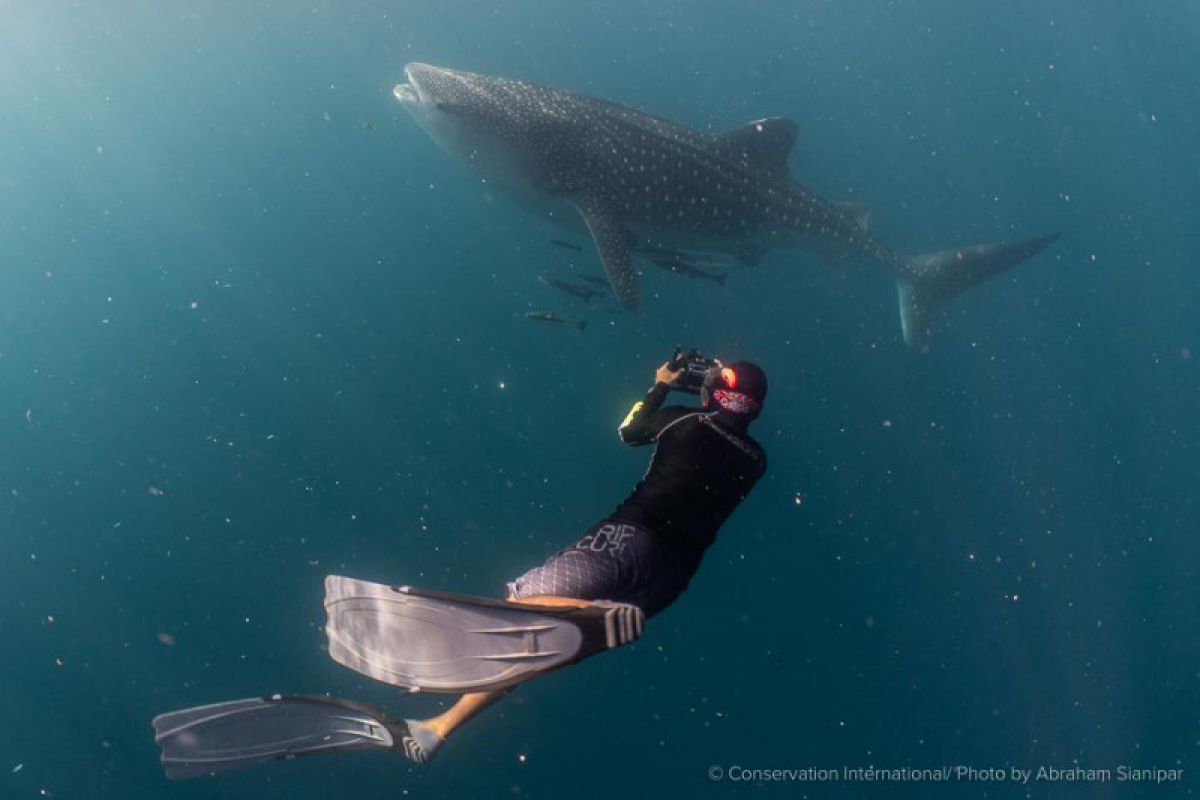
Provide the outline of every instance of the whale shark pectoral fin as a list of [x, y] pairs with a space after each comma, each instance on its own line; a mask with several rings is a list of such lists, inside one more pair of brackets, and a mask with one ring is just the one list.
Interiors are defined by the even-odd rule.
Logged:
[[626, 310], [637, 311], [639, 304], [638, 275], [632, 258], [631, 237], [621, 224], [616, 213], [606, 204], [600, 201], [582, 200], [576, 204], [590, 231], [608, 279], [618, 300]]
[[726, 157], [752, 168], [764, 170], [777, 175], [788, 175], [787, 160], [798, 136], [798, 125], [790, 119], [775, 117], [755, 120], [719, 134], [716, 140], [716, 150]]

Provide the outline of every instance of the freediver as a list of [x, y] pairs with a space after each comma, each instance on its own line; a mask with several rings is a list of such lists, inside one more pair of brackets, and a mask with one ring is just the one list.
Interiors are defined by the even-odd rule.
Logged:
[[[767, 376], [758, 365], [743, 360], [726, 365], [693, 352], [660, 365], [649, 393], [632, 407], [617, 429], [622, 442], [632, 446], [655, 445], [647, 470], [628, 497], [574, 543], [509, 583], [507, 602], [375, 584], [330, 575], [326, 581], [331, 657], [363, 674], [410, 690], [451, 692], [462, 695], [450, 709], [427, 719], [399, 719], [356, 702], [321, 696], [270, 696], [187, 709], [155, 717], [154, 725], [168, 777], [189, 777], [278, 758], [372, 747], [388, 748], [422, 764], [429, 761], [453, 732], [520, 682], [638, 638], [643, 620], [664, 610], [685, 590], [720, 528], [767, 470], [766, 454], [747, 430], [761, 412], [767, 393]], [[700, 394], [701, 407], [662, 406], [672, 389]]]
[[[647, 472], [627, 498], [579, 540], [508, 584], [508, 600], [551, 607], [583, 607], [598, 599], [634, 604], [649, 618], [665, 609], [685, 590], [717, 532], [766, 470], [765, 450], [748, 433], [749, 424], [760, 413], [767, 387], [765, 372], [751, 362], [737, 362], [726, 367], [716, 363], [702, 409], [662, 405], [682, 370], [671, 370], [669, 361], [658, 368], [652, 389], [632, 407], [617, 430], [623, 443], [633, 446], [656, 444]], [[507, 691], [468, 693], [446, 712], [426, 720], [406, 720], [419, 749], [413, 756], [420, 761], [428, 760], [452, 732]]]

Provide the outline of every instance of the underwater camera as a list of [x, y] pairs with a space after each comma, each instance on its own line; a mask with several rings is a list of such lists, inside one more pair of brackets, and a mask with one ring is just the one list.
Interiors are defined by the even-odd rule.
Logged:
[[708, 372], [719, 364], [717, 360], [704, 357], [697, 348], [685, 352], [677, 346], [673, 355], [667, 366], [673, 371], [683, 369], [682, 373], [671, 386], [672, 389], [698, 395], [700, 394]]

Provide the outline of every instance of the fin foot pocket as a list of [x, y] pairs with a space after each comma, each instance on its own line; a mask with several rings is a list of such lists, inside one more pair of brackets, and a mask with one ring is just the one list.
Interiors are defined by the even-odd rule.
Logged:
[[425, 764], [433, 757], [444, 742], [443, 738], [435, 733], [420, 721], [408, 719], [404, 719], [399, 723], [397, 732], [398, 736], [399, 747], [407, 758], [419, 764]]
[[610, 649], [628, 644], [640, 638], [644, 628], [644, 614], [641, 609], [633, 605], [608, 601], [596, 601], [588, 608], [580, 609], [581, 612], [586, 612], [590, 609], [601, 609], [604, 624], [605, 648]]

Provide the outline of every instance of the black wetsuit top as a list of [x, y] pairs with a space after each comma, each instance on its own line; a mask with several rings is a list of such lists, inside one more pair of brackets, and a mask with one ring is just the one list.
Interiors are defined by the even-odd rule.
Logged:
[[631, 493], [611, 514], [611, 518], [626, 521], [658, 534], [694, 570], [706, 549], [715, 541], [717, 531], [765, 472], [767, 461], [764, 449], [737, 424], [721, 413], [677, 406], [661, 407], [671, 388], [659, 383], [629, 413], [617, 431], [624, 442], [633, 446], [657, 443], [647, 471]]

